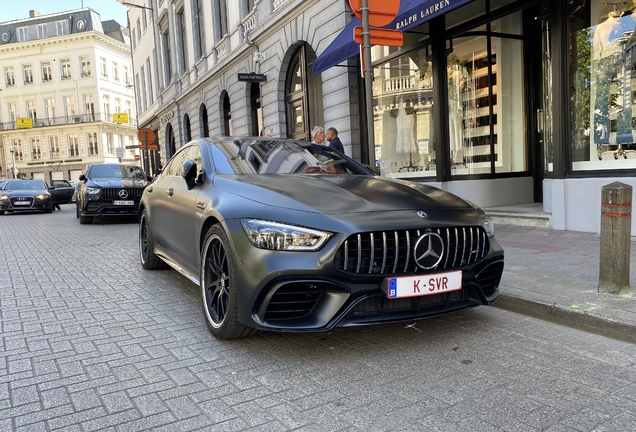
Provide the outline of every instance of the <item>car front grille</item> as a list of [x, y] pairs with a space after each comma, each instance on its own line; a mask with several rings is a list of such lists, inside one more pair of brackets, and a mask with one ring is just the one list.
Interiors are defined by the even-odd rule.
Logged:
[[426, 232], [437, 233], [442, 238], [444, 245], [444, 253], [439, 264], [429, 272], [453, 269], [475, 263], [487, 255], [489, 251], [489, 243], [488, 236], [483, 227], [458, 227], [456, 228], [435, 228], [423, 230], [405, 230], [370, 232], [355, 234], [347, 238], [339, 248], [334, 259], [335, 266], [339, 269], [352, 274], [389, 275], [419, 273], [425, 272], [416, 265], [413, 255], [413, 249], [418, 238]]
[[317, 284], [309, 283], [291, 283], [278, 288], [269, 302], [265, 315], [265, 321], [278, 320], [298, 319], [308, 316], [322, 296], [323, 292], [322, 287]]
[[[100, 198], [103, 200], [130, 200], [139, 201], [143, 193], [143, 188], [103, 188], [100, 193]], [[119, 196], [119, 191], [124, 190], [128, 193], [127, 197], [123, 198]]]
[[11, 200], [11, 205], [16, 208], [28, 208], [32, 207], [34, 202], [34, 198], [32, 197], [11, 197], [10, 202]]

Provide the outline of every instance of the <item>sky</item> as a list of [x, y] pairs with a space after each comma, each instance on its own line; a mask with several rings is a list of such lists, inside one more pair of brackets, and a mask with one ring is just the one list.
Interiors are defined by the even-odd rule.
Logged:
[[0, 22], [29, 18], [29, 10], [37, 10], [43, 15], [89, 7], [99, 13], [102, 21], [113, 19], [123, 26], [127, 26], [127, 7], [122, 5], [115, 0], [0, 0]]

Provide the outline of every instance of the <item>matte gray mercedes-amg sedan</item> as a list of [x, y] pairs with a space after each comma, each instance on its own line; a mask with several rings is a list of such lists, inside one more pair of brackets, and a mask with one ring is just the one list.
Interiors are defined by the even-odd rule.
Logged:
[[247, 336], [262, 330], [293, 331], [322, 331], [337, 327], [411, 320], [493, 303], [500, 297], [498, 287], [504, 267], [504, 252], [494, 237], [493, 223], [479, 207], [450, 193], [420, 183], [379, 177], [368, 168], [329, 147], [289, 139], [220, 137], [200, 139], [186, 144], [168, 161], [158, 179], [145, 189], [140, 203], [139, 244], [141, 263], [145, 269], [172, 267], [200, 286], [205, 319], [212, 333], [220, 339]]

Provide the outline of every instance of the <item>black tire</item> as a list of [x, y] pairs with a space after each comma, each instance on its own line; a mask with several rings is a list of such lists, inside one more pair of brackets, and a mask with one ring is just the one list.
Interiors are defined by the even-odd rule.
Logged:
[[237, 270], [236, 260], [232, 253], [227, 236], [219, 223], [210, 228], [206, 235], [202, 252], [200, 270], [200, 279], [204, 317], [211, 332], [218, 339], [230, 339], [249, 336], [259, 333], [257, 329], [244, 326], [238, 322], [237, 289], [235, 285]]
[[79, 203], [76, 203], [76, 218], [79, 219], [80, 217]]
[[146, 209], [142, 213], [139, 224], [139, 249], [141, 262], [143, 268], [148, 270], [163, 269], [168, 267], [166, 263], [159, 257], [155, 254], [154, 247], [154, 238], [151, 231], [148, 226]]
[[93, 217], [91, 216], [85, 216], [80, 214], [79, 218], [80, 224], [84, 225], [85, 224], [92, 224], [93, 220]]
[[51, 205], [50, 205], [45, 209], [45, 213], [52, 213], [53, 206]]
[[4, 210], [0, 210], [0, 215], [4, 215], [5, 213], [5, 211]]

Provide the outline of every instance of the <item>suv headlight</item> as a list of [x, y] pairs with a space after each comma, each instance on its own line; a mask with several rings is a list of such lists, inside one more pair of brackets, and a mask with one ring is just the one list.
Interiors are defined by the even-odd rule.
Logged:
[[101, 189], [100, 188], [96, 188], [88, 187], [85, 190], [87, 195], [95, 195], [99, 194], [99, 193]]
[[250, 219], [244, 219], [240, 221], [243, 229], [251, 243], [255, 246], [262, 249], [288, 251], [315, 251], [320, 249], [333, 234], [329, 232], [324, 232], [307, 228], [264, 220]]
[[0, 200], [9, 200], [9, 196], [7, 195], [1, 195], [0, 198]]

